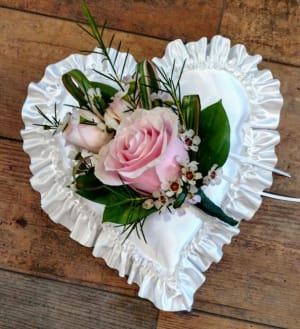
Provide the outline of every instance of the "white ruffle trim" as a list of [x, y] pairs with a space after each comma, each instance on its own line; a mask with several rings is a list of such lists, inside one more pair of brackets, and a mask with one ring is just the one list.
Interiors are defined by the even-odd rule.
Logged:
[[230, 40], [221, 36], [214, 36], [208, 45], [205, 37], [196, 42], [191, 42], [185, 45], [181, 40], [176, 40], [168, 44], [163, 58], [154, 58], [153, 60], [157, 66], [162, 67], [170, 74], [175, 60], [175, 80], [178, 75], [185, 60], [185, 70], [212, 70], [228, 72], [240, 82], [247, 94], [250, 110], [249, 116], [242, 126], [243, 138], [243, 147], [238, 156], [247, 159], [251, 159], [252, 163], [238, 161], [238, 170], [230, 185], [222, 204], [223, 211], [238, 220], [251, 219], [262, 203], [261, 192], [272, 185], [272, 171], [258, 169], [254, 162], [273, 168], [277, 162], [275, 147], [280, 141], [279, 133], [274, 129], [278, 127], [283, 100], [280, 90], [280, 82], [274, 78], [269, 70], [258, 70], [257, 66], [262, 59], [260, 55], [250, 56], [247, 52], [245, 46], [240, 44], [230, 47]]
[[[71, 183], [71, 173], [72, 161], [68, 158], [68, 154], [74, 152], [74, 148], [64, 144], [64, 140], [60, 134], [54, 136], [31, 124], [44, 122], [34, 107], [38, 105], [47, 115], [52, 115], [55, 102], [59, 113], [63, 114], [68, 110], [62, 105], [75, 103], [67, 94], [61, 81], [61, 75], [74, 68], [81, 70], [92, 80], [99, 80], [99, 76], [91, 69], [96, 68], [100, 71], [109, 72], [106, 61], [102, 62], [100, 55], [91, 54], [87, 56], [79, 55], [72, 55], [60, 62], [49, 66], [46, 70], [43, 79], [38, 83], [30, 83], [28, 91], [28, 95], [22, 110], [22, 115], [25, 127], [22, 133], [25, 151], [30, 155], [32, 176], [31, 181], [33, 188], [41, 194], [41, 206], [54, 222], [62, 224], [71, 231], [70, 236], [83, 245], [93, 247], [93, 255], [104, 259], [109, 266], [118, 270], [121, 276], [128, 275], [128, 283], [136, 282], [140, 286], [139, 295], [152, 301], [158, 308], [168, 311], [191, 310], [194, 293], [205, 280], [204, 272], [208, 269], [212, 262], [218, 262], [222, 258], [222, 245], [230, 243], [232, 237], [239, 233], [239, 229], [225, 224], [203, 213], [201, 215], [201, 225], [181, 249], [175, 270], [170, 271], [157, 261], [153, 260], [130, 239], [123, 244], [119, 229], [111, 224], [101, 224], [100, 220], [103, 207], [95, 205], [75, 194], [67, 185]], [[261, 57], [248, 55], [244, 46], [238, 44], [230, 49], [230, 40], [216, 35], [208, 45], [206, 38], [185, 45], [178, 39], [167, 46], [165, 56], [161, 59], [154, 58], [156, 64], [163, 67], [168, 73], [175, 58], [177, 73], [186, 58], [186, 70], [200, 69], [223, 70], [233, 75], [243, 85], [249, 100], [250, 114], [243, 126], [243, 147], [238, 155], [253, 160], [273, 168], [277, 161], [274, 149], [279, 140], [279, 136], [276, 130], [279, 120], [279, 115], [282, 104], [278, 80], [274, 80], [271, 73], [267, 70], [259, 71], [256, 65], [261, 61]], [[228, 192], [222, 202], [222, 207], [224, 211], [238, 220], [251, 218], [261, 204], [261, 192], [272, 184], [272, 173], [265, 170], [259, 170], [252, 164], [238, 160], [238, 172], [229, 184]], [[131, 55], [123, 76], [132, 74], [136, 64]], [[120, 54], [116, 67], [121, 70], [125, 54]]]

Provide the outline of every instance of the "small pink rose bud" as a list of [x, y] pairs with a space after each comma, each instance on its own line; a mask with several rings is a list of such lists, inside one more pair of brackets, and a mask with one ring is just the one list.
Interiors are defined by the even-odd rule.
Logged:
[[[81, 110], [73, 113], [71, 118], [63, 133], [65, 138], [67, 142], [76, 146], [80, 148], [85, 149], [94, 153], [98, 153], [101, 147], [106, 144], [110, 141], [113, 135], [107, 132], [105, 126], [99, 119], [99, 118], [92, 113], [85, 110]], [[87, 124], [79, 123], [80, 117], [81, 117], [95, 124]]]

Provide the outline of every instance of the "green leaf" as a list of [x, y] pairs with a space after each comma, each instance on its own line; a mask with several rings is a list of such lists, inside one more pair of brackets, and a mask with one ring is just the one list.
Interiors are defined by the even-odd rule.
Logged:
[[203, 176], [206, 176], [208, 172], [215, 163], [220, 167], [224, 164], [228, 156], [230, 147], [230, 128], [229, 121], [221, 100], [216, 103], [206, 108], [201, 112], [201, 116], [199, 134], [201, 141], [197, 154], [196, 159], [199, 163], [198, 167]]
[[193, 129], [196, 135], [200, 136], [199, 135], [200, 124], [201, 112], [201, 108], [200, 99], [198, 95], [187, 95], [189, 96], [184, 96], [182, 100], [182, 113], [183, 117], [186, 127], [187, 131], [189, 129]]
[[103, 222], [110, 222], [124, 225], [136, 222], [144, 218], [157, 211], [157, 208], [144, 209], [142, 205], [145, 200], [146, 199], [138, 194], [126, 185], [116, 186], [108, 186], [99, 181], [91, 169], [87, 174], [80, 176], [76, 178], [77, 193], [83, 197], [91, 201], [106, 205], [103, 215]]
[[142, 207], [142, 202], [137, 202], [133, 199], [127, 198], [128, 199], [123, 199], [118, 202], [111, 204], [106, 205], [103, 216], [103, 222], [111, 222], [119, 224], [124, 225], [130, 224], [138, 221], [150, 215], [155, 212], [157, 212], [157, 208], [146, 209]]
[[76, 99], [79, 104], [80, 107], [86, 107], [87, 102], [85, 98], [85, 94], [83, 90], [77, 85], [75, 83], [72, 77], [71, 70], [71, 72], [67, 73], [62, 76], [62, 80], [65, 87], [72, 96]]
[[194, 205], [201, 209], [208, 214], [214, 217], [216, 217], [222, 221], [232, 226], [234, 226], [238, 224], [238, 222], [231, 217], [227, 216], [220, 207], [213, 203], [205, 194], [202, 190], [201, 188], [200, 188], [197, 193], [201, 198], [201, 202]]
[[108, 85], [98, 82], [88, 80], [87, 77], [79, 70], [75, 69], [66, 73], [61, 77], [65, 87], [70, 93], [78, 102], [80, 107], [88, 108], [92, 112], [92, 108], [86, 96], [89, 89], [95, 89], [99, 88], [101, 92], [101, 97], [95, 97], [95, 101], [94, 105], [95, 105], [100, 114], [103, 114], [105, 109], [111, 101], [111, 98], [117, 93], [116, 89]]
[[155, 70], [151, 62], [147, 61], [142, 61], [137, 64], [138, 84], [139, 89], [141, 98], [142, 107], [145, 109], [151, 109], [152, 107], [152, 102], [150, 98], [151, 94], [155, 92], [158, 92], [159, 88], [158, 80], [156, 74]]
[[175, 209], [180, 207], [184, 202], [186, 198], [187, 194], [186, 192], [183, 192], [179, 194], [179, 195], [174, 202], [173, 206]]
[[[112, 187], [102, 184], [99, 180], [95, 181], [90, 177], [85, 177], [85, 182], [80, 184], [81, 185], [77, 184], [77, 189], [78, 187], [77, 193], [82, 196], [91, 201], [101, 204], [105, 205], [110, 203], [114, 203], [118, 200], [122, 200], [122, 198], [127, 196], [122, 189], [119, 191], [119, 187]], [[83, 175], [79, 177], [84, 177]], [[91, 181], [88, 180], [91, 179]]]
[[113, 87], [100, 82], [90, 81], [89, 82], [91, 86], [91, 87], [95, 89], [98, 88], [102, 91], [101, 92], [102, 97], [106, 103], [110, 103], [112, 101], [112, 97], [119, 91]]

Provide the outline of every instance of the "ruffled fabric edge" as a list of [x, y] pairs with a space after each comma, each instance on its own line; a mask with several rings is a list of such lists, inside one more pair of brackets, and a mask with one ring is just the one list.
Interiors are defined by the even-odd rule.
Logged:
[[120, 243], [120, 235], [115, 231], [111, 225], [103, 225], [102, 229], [97, 238], [93, 251], [94, 257], [102, 257], [110, 267], [118, 269], [120, 276], [128, 275], [128, 284], [136, 283], [140, 286], [138, 294], [140, 297], [148, 299], [153, 302], [156, 307], [165, 311], [172, 311], [191, 310], [194, 293], [205, 280], [203, 273], [208, 269], [212, 262], [219, 262], [222, 257], [222, 245], [230, 243], [233, 236], [239, 234], [239, 229], [228, 225], [216, 220], [203, 212], [200, 219], [204, 221], [201, 228], [194, 237], [183, 249], [181, 253], [181, 259], [174, 273], [170, 274], [165, 272], [164, 269], [143, 257], [137, 248], [128, 239], [122, 246]]
[[272, 185], [272, 170], [261, 169], [257, 170], [259, 164], [273, 169], [278, 161], [275, 152], [275, 146], [280, 142], [280, 137], [276, 129], [278, 127], [283, 100], [280, 90], [280, 81], [274, 78], [269, 70], [259, 70], [257, 66], [263, 58], [259, 55], [250, 56], [244, 45], [238, 44], [232, 47], [229, 39], [221, 36], [214, 36], [208, 45], [207, 38], [202, 38], [198, 41], [185, 44], [180, 40], [175, 40], [167, 45], [165, 55], [161, 58], [152, 59], [158, 67], [163, 67], [167, 73], [171, 74], [172, 66], [175, 60], [174, 78], [177, 78], [185, 61], [185, 70], [201, 69], [222, 70], [232, 74], [242, 85], [249, 99], [250, 115], [243, 125], [242, 129], [244, 138], [243, 147], [240, 154], [232, 156], [238, 164], [238, 174], [230, 183], [229, 190], [221, 205], [224, 211], [238, 220], [251, 219], [261, 204], [262, 200], [261, 195], [262, 191]]
[[[176, 270], [172, 275], [164, 274], [163, 269], [145, 258], [128, 239], [122, 246], [119, 230], [109, 224], [101, 224], [99, 220], [99, 209], [95, 210], [89, 202], [77, 196], [73, 191], [65, 186], [70, 183], [70, 169], [72, 164], [61, 158], [58, 145], [72, 152], [72, 147], [64, 145], [58, 136], [54, 139], [32, 125], [41, 119], [33, 109], [34, 105], [45, 105], [45, 110], [53, 108], [54, 100], [60, 99], [63, 87], [59, 80], [62, 74], [73, 68], [78, 68], [93, 75], [92, 68], [105, 69], [99, 55], [92, 54], [87, 56], [73, 55], [58, 63], [51, 65], [46, 69], [44, 78], [38, 83], [29, 85], [28, 95], [22, 110], [22, 117], [26, 128], [21, 132], [24, 140], [24, 150], [30, 155], [32, 175], [31, 182], [34, 189], [41, 193], [42, 207], [54, 222], [62, 224], [69, 229], [71, 238], [86, 246], [94, 247], [93, 255], [104, 259], [109, 266], [118, 269], [120, 276], [128, 275], [128, 283], [136, 282], [140, 286], [139, 296], [151, 300], [158, 308], [168, 311], [191, 310], [194, 293], [205, 280], [203, 272], [207, 270], [212, 262], [218, 262], [222, 256], [222, 248], [224, 244], [229, 244], [233, 236], [239, 233], [239, 229], [204, 216], [204, 225], [183, 250]], [[261, 57], [248, 55], [243, 44], [230, 48], [230, 40], [216, 35], [208, 45], [206, 38], [184, 45], [180, 39], [169, 43], [164, 58], [154, 58], [155, 63], [167, 69], [172, 67], [173, 61], [176, 57], [176, 69], [178, 73], [184, 60], [188, 69], [220, 69], [231, 73], [241, 82], [248, 94], [251, 108], [251, 115], [243, 128], [245, 132], [244, 147], [240, 156], [258, 161], [274, 168], [277, 159], [274, 150], [275, 146], [279, 141], [279, 136], [276, 130], [279, 120], [279, 115], [282, 104], [278, 80], [274, 80], [270, 71], [257, 69], [257, 64], [261, 61]], [[260, 192], [272, 184], [272, 176], [270, 172], [258, 172], [253, 165], [246, 162], [240, 162], [239, 174], [231, 184], [229, 191], [222, 205], [225, 212], [240, 220], [243, 218], [250, 219], [261, 204]], [[132, 73], [135, 67], [135, 60], [130, 56], [125, 75]], [[123, 55], [118, 60], [118, 67], [122, 67]], [[259, 146], [263, 138], [264, 146]]]

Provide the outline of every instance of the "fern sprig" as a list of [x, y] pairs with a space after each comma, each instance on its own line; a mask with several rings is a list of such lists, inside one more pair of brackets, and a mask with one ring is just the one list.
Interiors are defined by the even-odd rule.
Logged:
[[[104, 57], [103, 60], [108, 62], [113, 72], [113, 74], [109, 76], [106, 75], [105, 77], [114, 82], [119, 86], [122, 91], [125, 91], [122, 81], [122, 77], [124, 73], [127, 62], [128, 61], [129, 51], [126, 52], [126, 57], [125, 57], [123, 65], [121, 69], [121, 74], [119, 75], [117, 71], [115, 66], [117, 62], [120, 53], [121, 45], [122, 45], [121, 40], [119, 43], [113, 59], [110, 53], [112, 48], [111, 47], [115, 38], [115, 34], [113, 34], [108, 44], [108, 48], [106, 45], [103, 38], [106, 25], [106, 20], [103, 25], [100, 32], [97, 24], [94, 18], [85, 2], [83, 2], [82, 7], [83, 12], [87, 19], [90, 28], [90, 32], [86, 27], [79, 23], [77, 25], [85, 32], [90, 36], [97, 41], [100, 51], [99, 53]], [[97, 73], [100, 71], [93, 70]]]
[[60, 124], [60, 121], [57, 116], [57, 108], [55, 103], [54, 108], [54, 115], [50, 118], [37, 106], [35, 106], [38, 112], [48, 123], [43, 124], [39, 124], [33, 123], [34, 127], [35, 126], [43, 127], [44, 130], [54, 130], [54, 135], [57, 130]]
[[182, 112], [181, 90], [180, 89], [180, 80], [182, 76], [184, 69], [186, 61], [185, 59], [180, 70], [176, 83], [174, 82], [175, 80], [174, 74], [175, 72], [175, 63], [176, 65], [175, 59], [173, 62], [170, 77], [167, 73], [164, 68], [160, 67], [159, 66], [155, 64], [155, 66], [160, 75], [160, 77], [158, 81], [162, 86], [161, 91], [168, 93], [171, 97], [177, 109], [181, 124], [185, 127], [185, 121]]

